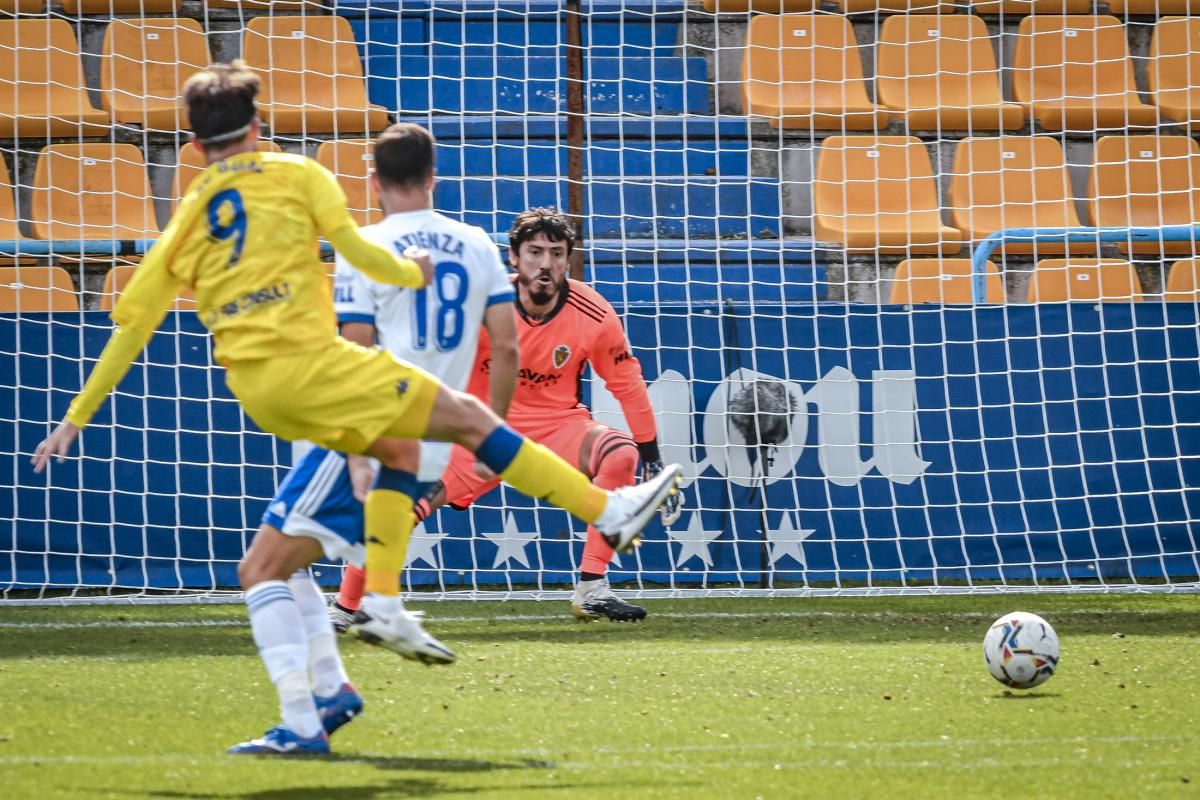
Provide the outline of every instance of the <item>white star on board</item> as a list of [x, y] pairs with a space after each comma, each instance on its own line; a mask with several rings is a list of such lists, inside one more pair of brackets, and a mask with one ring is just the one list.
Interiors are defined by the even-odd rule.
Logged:
[[448, 534], [440, 532], [432, 533], [428, 532], [422, 523], [418, 523], [411, 535], [405, 562], [405, 567], [414, 565], [419, 561], [424, 561], [434, 569], [440, 569], [434, 550], [438, 545]]
[[719, 529], [714, 531], [704, 529], [700, 511], [696, 510], [692, 514], [686, 529], [681, 531], [672, 529], [666, 531], [669, 538], [680, 544], [680, 550], [674, 566], [679, 567], [685, 562], [694, 556], [700, 558], [706, 566], [712, 567], [713, 563], [711, 554], [709, 550], [709, 544], [722, 535], [723, 530]]
[[767, 532], [767, 538], [770, 545], [770, 564], [774, 565], [777, 561], [786, 556], [790, 556], [803, 567], [807, 567], [801, 543], [816, 531], [809, 529], [797, 529], [791, 513], [784, 513], [778, 528]]
[[491, 541], [498, 549], [492, 569], [499, 568], [505, 561], [514, 560], [528, 569], [530, 565], [524, 548], [538, 535], [532, 532], [522, 532], [518, 529], [512, 514], [505, 514], [503, 531], [499, 533], [484, 531], [482, 535]]

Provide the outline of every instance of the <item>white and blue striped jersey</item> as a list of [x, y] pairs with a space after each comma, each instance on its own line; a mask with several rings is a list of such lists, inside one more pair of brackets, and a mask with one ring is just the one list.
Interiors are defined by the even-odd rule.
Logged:
[[[365, 322], [375, 326], [378, 344], [405, 361], [424, 369], [452, 389], [465, 391], [475, 362], [479, 334], [487, 308], [494, 304], [514, 301], [513, 289], [498, 249], [483, 229], [455, 221], [430, 209], [389, 215], [381, 222], [361, 229], [365, 237], [400, 254], [410, 245], [427, 249], [436, 268], [432, 284], [424, 289], [416, 290], [382, 284], [366, 277], [339, 255], [336, 262], [335, 307], [339, 322]], [[438, 481], [449, 459], [450, 444], [428, 443], [422, 446], [420, 481]]]

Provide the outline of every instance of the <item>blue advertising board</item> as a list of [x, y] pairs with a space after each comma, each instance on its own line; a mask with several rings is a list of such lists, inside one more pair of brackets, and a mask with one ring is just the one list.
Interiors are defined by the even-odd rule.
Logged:
[[[685, 511], [669, 532], [653, 522], [645, 545], [613, 566], [612, 579], [654, 585], [865, 585], [1194, 579], [1200, 570], [1200, 334], [1196, 305], [1149, 303], [1133, 305], [1058, 304], [978, 308], [917, 308], [824, 304], [632, 306], [622, 313], [654, 398], [666, 457], [685, 465]], [[55, 586], [211, 587], [235, 585], [234, 568], [289, 457], [289, 447], [260, 432], [241, 414], [210, 359], [208, 341], [191, 314], [171, 318], [83, 439], [85, 458], [55, 468], [49, 478], [32, 474], [27, 458], [78, 388], [85, 363], [97, 356], [109, 332], [103, 315], [0, 318], [0, 363], [9, 379], [0, 389], [0, 449], [5, 455], [0, 515], [15, 521], [0, 532], [0, 588]], [[566, 516], [502, 488], [466, 512], [443, 511], [422, 525], [410, 550], [409, 582], [418, 587], [497, 588], [568, 583], [577, 567], [585, 531]], [[588, 397], [600, 419], [621, 425], [619, 407], [601, 387], [588, 385]]]

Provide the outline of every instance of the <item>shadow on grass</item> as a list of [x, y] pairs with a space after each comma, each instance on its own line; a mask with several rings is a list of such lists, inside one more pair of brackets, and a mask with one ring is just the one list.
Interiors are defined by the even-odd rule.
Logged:
[[[170, 800], [369, 800], [382, 797], [425, 797], [484, 794], [499, 790], [509, 792], [563, 790], [575, 792], [584, 789], [605, 788], [592, 784], [555, 783], [551, 785], [537, 784], [490, 786], [485, 785], [453, 786], [435, 778], [413, 777], [409, 778], [390, 778], [382, 782], [362, 785], [288, 787], [278, 789], [200, 793], [165, 790], [148, 792], [140, 796]], [[496, 762], [472, 759], [459, 759], [373, 756], [367, 755], [338, 754], [303, 760], [308, 763], [367, 765], [383, 770], [447, 773], [484, 773], [514, 770], [545, 770], [555, 768], [552, 762], [526, 759]]]
[[1055, 699], [1060, 697], [1061, 695], [1057, 693], [1047, 692], [1032, 692], [1034, 693], [1022, 692], [1004, 691], [999, 694], [995, 695], [995, 699], [1010, 701], [1030, 701], [1044, 699]]

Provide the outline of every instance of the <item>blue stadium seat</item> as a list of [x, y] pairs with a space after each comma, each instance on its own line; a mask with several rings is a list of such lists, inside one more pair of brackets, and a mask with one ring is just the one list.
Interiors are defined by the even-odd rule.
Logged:
[[[778, 239], [781, 233], [780, 184], [776, 178], [716, 178], [692, 176], [668, 178], [631, 177], [593, 178], [585, 184], [586, 235], [591, 238], [700, 238]], [[513, 177], [442, 177], [435, 191], [435, 207], [448, 215], [497, 233], [508, 229], [515, 214], [533, 205], [568, 206], [569, 183], [566, 179]]]
[[[405, 114], [429, 111], [441, 113], [560, 113], [566, 109], [566, 61], [560, 57], [470, 56], [401, 56], [397, 59], [369, 58], [368, 91], [372, 102]], [[589, 78], [587, 108], [594, 114], [709, 114], [709, 85], [703, 58], [671, 57], [663, 58], [590, 58], [584, 63]]]

